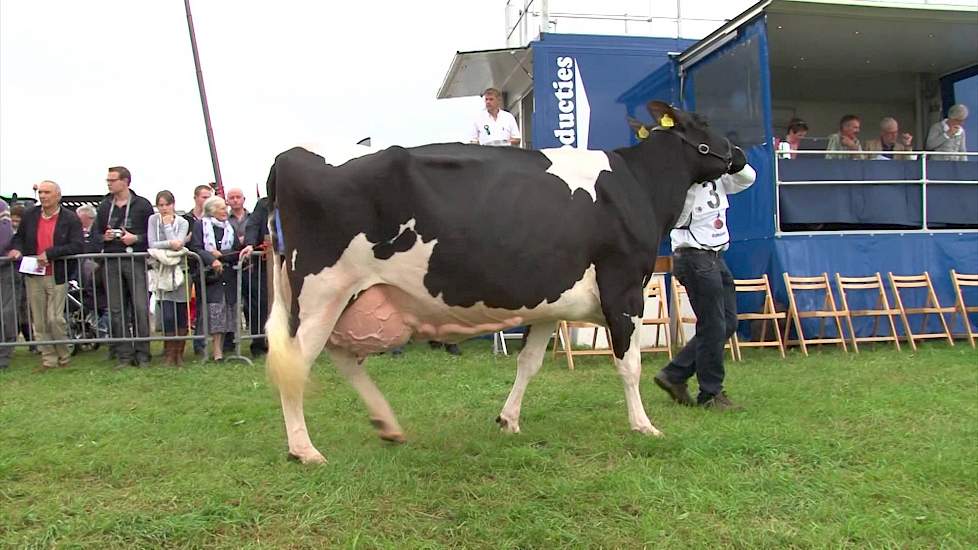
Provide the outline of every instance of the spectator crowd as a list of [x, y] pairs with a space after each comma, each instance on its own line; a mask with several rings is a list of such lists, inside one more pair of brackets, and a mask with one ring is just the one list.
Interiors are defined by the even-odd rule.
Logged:
[[[871, 160], [916, 160], [918, 155], [907, 153], [914, 150], [913, 135], [908, 132], [901, 132], [899, 123], [896, 118], [889, 116], [882, 118], [879, 123], [879, 133], [868, 140], [860, 141], [859, 136], [862, 129], [862, 118], [853, 114], [847, 114], [840, 119], [837, 132], [828, 136], [825, 159]], [[967, 153], [965, 132], [963, 125], [969, 114], [968, 107], [960, 103], [949, 107], [947, 116], [930, 127], [924, 143], [924, 150], [942, 153], [928, 156], [933, 160], [967, 161], [968, 157], [962, 153]], [[785, 137], [777, 140], [776, 147], [779, 152], [779, 158], [794, 159], [799, 157], [796, 151], [803, 149], [802, 142], [808, 135], [809, 125], [801, 118], [794, 118], [787, 124]]]
[[[216, 195], [211, 184], [198, 186], [194, 192], [194, 208], [183, 216], [177, 214], [174, 194], [166, 189], [157, 193], [154, 204], [131, 189], [132, 173], [121, 165], [107, 169], [108, 193], [98, 206], [82, 205], [74, 211], [62, 205], [61, 189], [55, 181], [43, 181], [36, 186], [39, 205], [9, 204], [0, 199], [0, 342], [15, 342], [21, 334], [27, 342], [35, 342], [40, 358], [37, 372], [70, 366], [67, 326], [68, 301], [77, 292], [80, 307], [102, 318], [108, 326], [109, 358], [117, 369], [148, 366], [151, 362], [150, 343], [151, 310], [159, 332], [164, 336], [162, 360], [165, 365], [182, 365], [185, 345], [191, 330], [200, 337], [206, 325], [214, 361], [222, 361], [225, 353], [233, 348], [238, 321], [238, 265], [246, 271], [241, 274], [242, 290], [248, 305], [242, 309], [251, 335], [262, 335], [266, 314], [266, 274], [255, 252], [264, 252], [267, 233], [267, 199], [260, 199], [253, 214], [245, 209], [242, 189], [229, 189], [225, 197]], [[0, 345], [0, 369], [8, 367], [13, 347]], [[252, 356], [267, 352], [263, 338], [251, 338]], [[204, 338], [194, 339], [195, 354], [202, 353]]]

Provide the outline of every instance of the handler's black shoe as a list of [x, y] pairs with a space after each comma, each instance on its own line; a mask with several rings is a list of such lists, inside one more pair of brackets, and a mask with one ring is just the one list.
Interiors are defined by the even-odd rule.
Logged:
[[711, 396], [707, 394], [701, 395], [698, 400], [701, 407], [708, 409], [722, 412], [727, 411], [733, 412], [745, 410], [742, 406], [733, 403], [725, 393], [721, 391], [719, 394], [713, 395]]
[[455, 356], [461, 356], [462, 352], [457, 344], [446, 344], [445, 347], [445, 351], [449, 354]]
[[681, 405], [686, 406], [693, 406], [694, 402], [688, 391], [687, 384], [683, 383], [674, 383], [669, 381], [664, 371], [661, 371], [654, 376], [653, 380], [655, 384], [669, 395], [672, 400]]

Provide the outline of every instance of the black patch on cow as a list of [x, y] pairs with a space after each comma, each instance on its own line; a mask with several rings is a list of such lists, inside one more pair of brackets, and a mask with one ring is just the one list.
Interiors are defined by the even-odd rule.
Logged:
[[[325, 164], [322, 158], [297, 147], [276, 157], [276, 203], [281, 215], [286, 251], [284, 261], [291, 262], [293, 250], [299, 250], [290, 277], [293, 293], [293, 319], [297, 319], [302, 278], [334, 265], [355, 237], [362, 233], [373, 246], [374, 257], [384, 260], [411, 248], [419, 236], [425, 243], [436, 241], [423, 282], [431, 297], [440, 297], [450, 306], [468, 307], [480, 302], [490, 307], [515, 310], [555, 301], [578, 281], [592, 264], [597, 269], [602, 307], [612, 333], [616, 357], [623, 356], [634, 328], [630, 317], [641, 314], [643, 281], [652, 271], [660, 239], [681, 211], [689, 185], [706, 177], [717, 178], [727, 166], [715, 158], [702, 156], [675, 136], [658, 131], [639, 145], [606, 153], [612, 171], [601, 172], [595, 185], [596, 201], [582, 188], [571, 193], [567, 183], [546, 171], [552, 162], [538, 151], [459, 144], [437, 144], [408, 149], [394, 147], [335, 166]], [[400, 230], [413, 219], [413, 230]]]
[[396, 252], [404, 252], [408, 250], [414, 245], [417, 240], [417, 234], [412, 230], [408, 228], [391, 241], [380, 243], [373, 246], [373, 249], [375, 258], [383, 260], [391, 258]]

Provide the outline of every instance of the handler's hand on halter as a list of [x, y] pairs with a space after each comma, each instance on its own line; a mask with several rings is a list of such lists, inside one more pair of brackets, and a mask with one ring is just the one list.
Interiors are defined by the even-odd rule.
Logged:
[[741, 148], [734, 146], [731, 152], [731, 165], [728, 171], [729, 174], [734, 174], [743, 170], [747, 163], [745, 155]]

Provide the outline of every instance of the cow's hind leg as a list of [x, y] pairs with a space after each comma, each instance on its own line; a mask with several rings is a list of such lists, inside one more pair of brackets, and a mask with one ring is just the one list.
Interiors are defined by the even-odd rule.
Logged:
[[364, 361], [358, 361], [352, 353], [339, 348], [327, 347], [331, 359], [337, 369], [357, 391], [368, 410], [371, 423], [377, 430], [380, 438], [384, 440], [400, 443], [405, 441], [402, 431], [388, 402], [364, 369]]
[[534, 324], [529, 329], [529, 335], [524, 346], [519, 355], [517, 361], [518, 368], [515, 383], [502, 410], [496, 420], [502, 431], [513, 433], [520, 433], [519, 419], [523, 396], [529, 382], [541, 368], [549, 340], [556, 327], [556, 322]]
[[[286, 305], [288, 288], [280, 288], [285, 278], [283, 269], [280, 276], [275, 277], [276, 297], [266, 327], [269, 349], [266, 365], [270, 379], [279, 389], [288, 440], [289, 456], [305, 463], [325, 463], [325, 458], [313, 445], [308, 434], [303, 411], [304, 388], [312, 365], [324, 347], [336, 322], [355, 290], [352, 286], [326, 285], [313, 289], [315, 297], [329, 297], [325, 303], [312, 303], [302, 312], [298, 329], [294, 338], [289, 335], [289, 313]], [[304, 288], [309, 289], [312, 285], [307, 282]]]
[[[639, 317], [633, 317], [631, 321], [632, 329], [631, 337], [625, 341], [627, 348], [619, 359], [616, 349], [615, 360], [615, 365], [623, 381], [626, 401], [631, 429], [641, 433], [656, 436], [663, 435], [650, 421], [644, 409], [639, 390], [641, 375], [640, 333], [643, 320]], [[613, 339], [616, 326], [612, 327]]]

